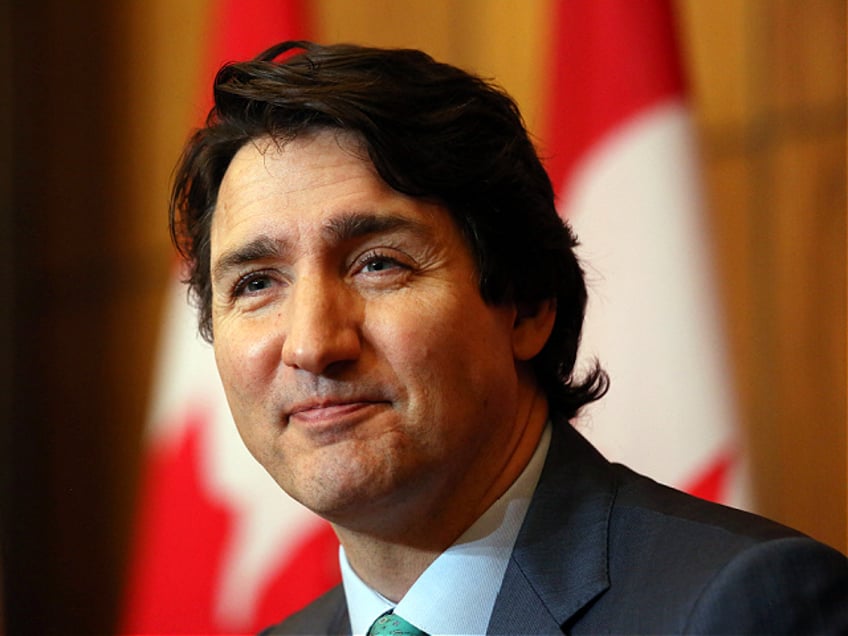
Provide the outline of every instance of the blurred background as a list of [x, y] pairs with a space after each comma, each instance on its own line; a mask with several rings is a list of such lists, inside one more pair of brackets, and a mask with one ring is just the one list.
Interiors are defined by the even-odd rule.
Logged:
[[[202, 0], [46, 0], [38, 3], [0, 0], [0, 299], [0, 443], [2, 572], [8, 633], [109, 633], [116, 628], [143, 454], [143, 435], [166, 285], [175, 263], [166, 224], [169, 175], [204, 102], [197, 83], [209, 26], [208, 3]], [[846, 543], [846, 11], [844, 0], [677, 0], [675, 5], [697, 127], [744, 440], [749, 454], [755, 509], [845, 551]], [[544, 117], [541, 93], [547, 71], [541, 51], [549, 50], [549, 0], [319, 0], [309, 3], [314, 39], [424, 48], [435, 57], [497, 79], [519, 102], [531, 131]]]

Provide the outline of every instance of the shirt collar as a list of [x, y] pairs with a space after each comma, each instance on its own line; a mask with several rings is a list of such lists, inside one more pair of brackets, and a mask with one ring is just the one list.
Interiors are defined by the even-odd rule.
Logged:
[[508, 490], [450, 547], [444, 552], [423, 572], [397, 606], [364, 583], [352, 569], [341, 546], [339, 557], [343, 583], [353, 634], [363, 636], [377, 617], [392, 608], [407, 621], [431, 635], [466, 634], [485, 634], [514, 544], [540, 476], [550, 442], [551, 427], [548, 423], [529, 463]]

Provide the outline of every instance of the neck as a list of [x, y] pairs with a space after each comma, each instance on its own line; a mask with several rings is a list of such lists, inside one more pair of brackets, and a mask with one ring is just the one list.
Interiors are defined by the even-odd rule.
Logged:
[[470, 468], [466, 477], [467, 483], [455, 484], [439, 491], [456, 493], [454, 497], [432, 499], [427, 506], [421, 506], [420, 499], [415, 510], [407, 509], [406, 502], [398, 502], [398, 514], [384, 519], [384, 525], [377, 531], [373, 528], [355, 528], [348, 525], [333, 525], [345, 550], [349, 563], [365, 583], [393, 602], [399, 602], [417, 579], [438, 556], [449, 547], [500, 497], [507, 491], [528, 464], [540, 440], [547, 418], [547, 403], [542, 395], [535, 391], [526, 395], [527, 399], [520, 402], [526, 405], [518, 415], [507, 439], [502, 447], [508, 449], [499, 465], [491, 466], [482, 479]]
[[421, 574], [434, 562], [442, 551], [425, 549], [407, 545], [401, 545], [367, 535], [362, 535], [336, 528], [349, 563], [359, 577], [370, 587], [392, 602], [397, 603], [403, 598]]

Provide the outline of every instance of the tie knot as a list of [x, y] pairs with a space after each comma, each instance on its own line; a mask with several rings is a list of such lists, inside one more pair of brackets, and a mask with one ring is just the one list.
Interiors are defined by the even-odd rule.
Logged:
[[368, 636], [427, 636], [427, 634], [414, 626], [390, 610], [375, 620], [368, 632]]

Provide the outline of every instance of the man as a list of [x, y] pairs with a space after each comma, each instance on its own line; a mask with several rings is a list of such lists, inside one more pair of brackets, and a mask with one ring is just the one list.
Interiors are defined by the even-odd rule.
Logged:
[[171, 209], [171, 232], [189, 266], [189, 283], [198, 303], [201, 333], [212, 343], [235, 422], [247, 447], [285, 491], [331, 523], [339, 537], [343, 584], [268, 633], [368, 633], [388, 626], [395, 633], [836, 633], [848, 630], [848, 563], [842, 555], [780, 525], [692, 498], [607, 462], [568, 424], [582, 406], [603, 396], [608, 381], [597, 365], [580, 377], [574, 369], [587, 294], [570, 231], [557, 216], [551, 185], [510, 97], [479, 79], [416, 52], [283, 42], [249, 62], [224, 66], [215, 81], [215, 110], [189, 143], [177, 173]]

